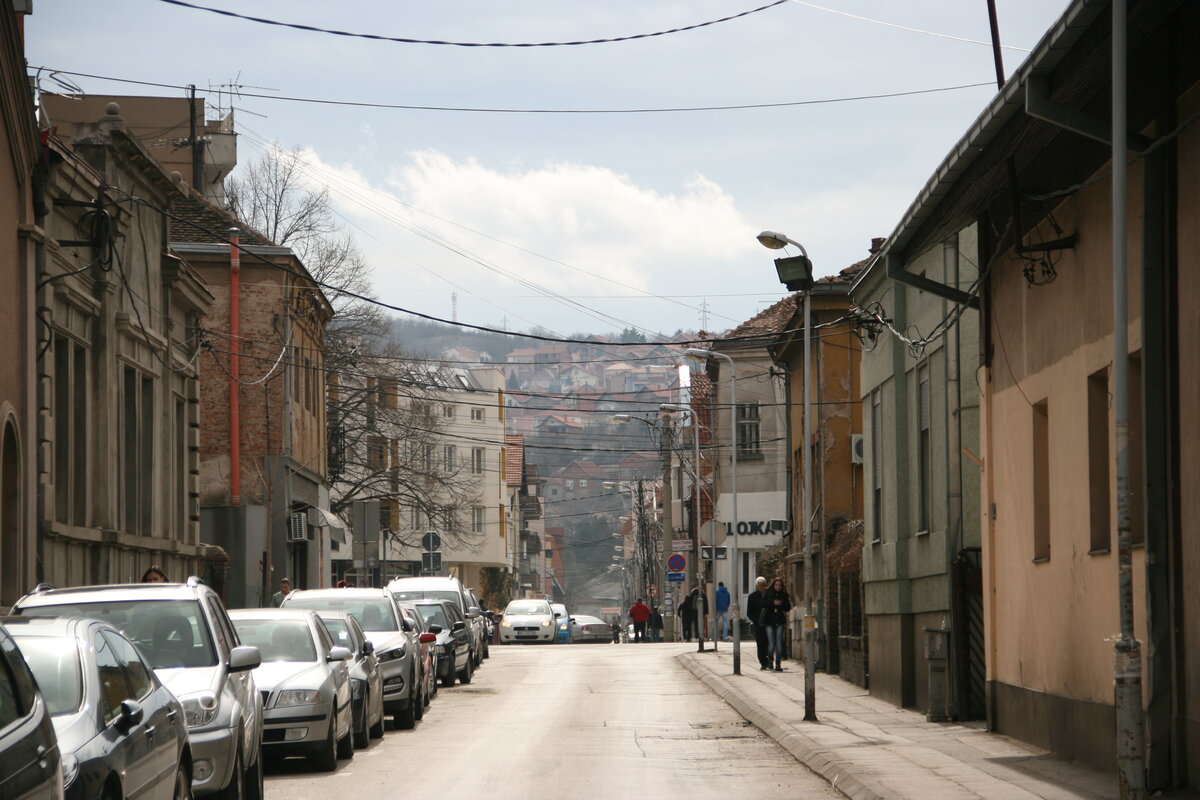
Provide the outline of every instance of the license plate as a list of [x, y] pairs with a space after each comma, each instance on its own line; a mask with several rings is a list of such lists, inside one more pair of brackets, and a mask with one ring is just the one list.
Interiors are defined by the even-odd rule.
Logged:
[[533, 633], [517, 633], [515, 638], [536, 638], [537, 635]]

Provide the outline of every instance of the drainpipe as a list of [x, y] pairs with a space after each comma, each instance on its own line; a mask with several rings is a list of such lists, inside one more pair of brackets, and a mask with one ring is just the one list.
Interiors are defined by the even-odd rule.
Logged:
[[240, 263], [239, 230], [235, 227], [228, 230], [230, 245], [230, 283], [229, 298], [230, 328], [229, 382], [229, 416], [231, 505], [236, 507], [241, 504], [240, 440], [239, 372], [240, 350], [239, 299], [240, 291]]
[[1127, 122], [1126, 0], [1114, 0], [1112, 8], [1112, 184], [1113, 385], [1115, 420], [1116, 458], [1119, 635], [1114, 644], [1114, 664], [1118, 777], [1121, 800], [1141, 800], [1145, 795], [1145, 746], [1143, 724], [1140, 642], [1134, 636], [1132, 544], [1130, 501], [1129, 407], [1128, 386], [1128, 287], [1126, 242]]

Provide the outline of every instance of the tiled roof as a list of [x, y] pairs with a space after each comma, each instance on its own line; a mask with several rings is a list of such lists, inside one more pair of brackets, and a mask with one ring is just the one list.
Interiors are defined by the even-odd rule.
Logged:
[[243, 245], [272, 246], [276, 244], [229, 212], [217, 206], [189, 187], [186, 192], [177, 197], [171, 208], [171, 213], [177, 218], [172, 220], [170, 237], [172, 242], [195, 243], [208, 243], [221, 242], [227, 239], [229, 227], [237, 227], [240, 232], [239, 243]]
[[524, 435], [506, 434], [505, 439], [506, 446], [505, 453], [505, 464], [506, 482], [508, 486], [521, 486], [523, 482], [523, 463]]
[[785, 330], [788, 323], [797, 310], [800, 294], [795, 293], [786, 296], [725, 334], [726, 337], [764, 336], [777, 334]]

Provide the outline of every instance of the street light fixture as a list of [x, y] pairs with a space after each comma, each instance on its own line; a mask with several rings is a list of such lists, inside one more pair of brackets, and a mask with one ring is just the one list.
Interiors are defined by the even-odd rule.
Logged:
[[813, 285], [812, 264], [803, 245], [781, 233], [764, 231], [757, 236], [759, 242], [769, 249], [778, 250], [790, 244], [798, 248], [802, 255], [798, 257], [775, 259], [776, 268], [781, 282], [791, 291], [804, 291], [803, 362], [803, 461], [804, 483], [802, 518], [804, 529], [804, 578], [805, 612], [802, 629], [804, 647], [805, 679], [804, 697], [805, 703], [804, 721], [816, 721], [815, 693], [815, 622], [813, 603], [813, 552], [811, 511], [813, 500], [811, 430], [811, 290]]
[[[698, 348], [687, 348], [684, 353], [691, 359], [704, 360], [713, 356], [727, 361], [730, 368], [730, 418], [731, 454], [731, 484], [732, 506], [731, 513], [733, 520], [729, 537], [732, 543], [731, 551], [732, 557], [732, 600], [731, 615], [734, 619], [733, 652], [733, 674], [741, 675], [741, 644], [740, 569], [739, 541], [737, 529], [738, 518], [738, 484], [737, 469], [738, 465], [736, 377], [736, 363], [729, 354]], [[716, 552], [716, 543], [714, 537], [713, 546], [714, 557]]]

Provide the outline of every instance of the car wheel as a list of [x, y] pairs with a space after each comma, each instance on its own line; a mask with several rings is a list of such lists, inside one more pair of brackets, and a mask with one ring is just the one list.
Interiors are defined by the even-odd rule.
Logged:
[[191, 777], [186, 764], [181, 763], [177, 770], [173, 795], [173, 800], [192, 800], [191, 783]]
[[381, 708], [379, 717], [376, 723], [370, 727], [368, 731], [370, 738], [377, 739], [384, 737], [385, 727], [385, 716]]
[[359, 728], [354, 732], [353, 743], [354, 747], [358, 749], [364, 749], [368, 747], [370, 735], [369, 734], [368, 716], [370, 712], [370, 697], [369, 692], [364, 697]]
[[414, 718], [421, 721], [424, 715], [424, 710], [427, 703], [427, 695], [425, 685], [416, 683], [415, 676], [412, 684], [413, 690], [417, 693], [412, 702]]
[[415, 711], [415, 706], [419, 701], [416, 695], [416, 685], [411, 685], [410, 696], [407, 702], [399, 712], [394, 717], [394, 725], [397, 729], [406, 730], [412, 729], [415, 725], [416, 720]]
[[450, 659], [446, 675], [441, 680], [441, 685], [445, 687], [449, 687], [453, 686], [456, 678], [455, 667], [455, 660], [453, 656]]
[[230, 783], [217, 795], [223, 800], [246, 800], [246, 778], [243, 761], [241, 741], [239, 742], [236, 750], [234, 763]]
[[311, 766], [314, 771], [331, 772], [337, 768], [337, 746], [334, 720], [331, 715], [328, 731], [324, 741], [316, 749], [310, 759]]
[[458, 676], [459, 682], [464, 685], [470, 684], [473, 676], [473, 666], [469, 658], [462, 671]]
[[352, 723], [348, 728], [345, 736], [337, 741], [336, 752], [338, 758], [348, 760], [354, 757], [353, 728]]
[[260, 747], [260, 751], [255, 763], [246, 774], [244, 782], [244, 792], [247, 800], [263, 800], [265, 794], [264, 785], [264, 762]]

